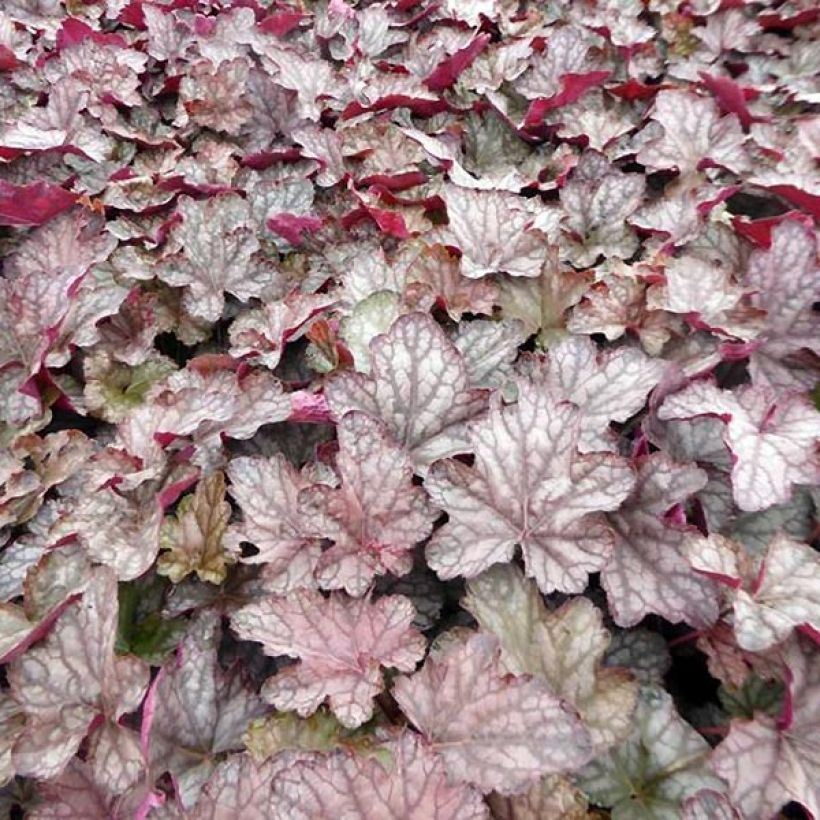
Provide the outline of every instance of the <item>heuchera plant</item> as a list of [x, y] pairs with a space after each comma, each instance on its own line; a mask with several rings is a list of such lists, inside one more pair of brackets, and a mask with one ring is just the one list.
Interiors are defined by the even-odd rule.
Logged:
[[816, 520], [820, 471], [820, 288], [815, 221], [820, 215], [819, 8], [809, 0], [5, 0], [0, 6], [0, 815], [45, 820], [319, 820], [762, 820], [820, 817], [820, 561]]

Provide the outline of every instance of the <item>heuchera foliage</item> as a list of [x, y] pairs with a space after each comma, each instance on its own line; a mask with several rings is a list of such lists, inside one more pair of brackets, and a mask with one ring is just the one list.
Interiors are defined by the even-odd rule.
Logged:
[[820, 565], [816, 519], [820, 470], [820, 270], [817, 259], [820, 11], [807, 0], [9, 0], [0, 4], [0, 815], [93, 820], [405, 820], [764, 820], [820, 816]]

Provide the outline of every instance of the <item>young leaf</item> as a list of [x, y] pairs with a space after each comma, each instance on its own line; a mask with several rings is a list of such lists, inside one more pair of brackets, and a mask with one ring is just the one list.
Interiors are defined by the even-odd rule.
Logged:
[[323, 710], [319, 710], [305, 719], [292, 712], [277, 713], [253, 721], [249, 726], [244, 736], [244, 742], [248, 752], [258, 764], [275, 756], [288, 751], [329, 752], [341, 745], [349, 748], [355, 741], [358, 731], [362, 732], [362, 740], [366, 742], [369, 738], [364, 734], [365, 730], [348, 730], [332, 714]]
[[188, 628], [188, 621], [181, 618], [164, 618], [162, 612], [166, 584], [156, 575], [148, 574], [131, 582], [119, 584], [118, 591], [119, 608], [117, 637], [115, 647], [117, 654], [132, 654], [155, 666], [160, 666], [176, 648]]
[[497, 294], [497, 285], [486, 277], [478, 280], [468, 278], [462, 274], [460, 259], [448, 252], [444, 246], [438, 244], [425, 248], [414, 259], [407, 273], [407, 288], [422, 287], [429, 288], [438, 300], [442, 301], [450, 317], [458, 322], [466, 312], [478, 314], [490, 314]]
[[237, 358], [249, 356], [271, 370], [277, 367], [287, 342], [298, 338], [304, 333], [312, 318], [333, 304], [332, 299], [325, 295], [303, 294], [297, 292], [274, 304], [266, 304], [261, 308], [244, 313], [233, 322], [230, 329], [231, 355]]
[[665, 282], [664, 286], [652, 286], [647, 295], [647, 307], [684, 315], [696, 326], [706, 326], [715, 332], [748, 340], [756, 337], [761, 329], [758, 313], [739, 304], [747, 290], [736, 284], [731, 272], [723, 265], [688, 255], [684, 255], [670, 260], [664, 271]]
[[222, 583], [226, 578], [228, 565], [234, 562], [235, 557], [224, 549], [223, 539], [231, 512], [230, 506], [225, 500], [225, 485], [224, 474], [219, 470], [199, 481], [194, 493], [185, 497], [180, 503], [174, 516], [166, 517], [160, 532], [160, 547], [164, 549], [157, 560], [157, 572], [170, 578], [173, 583], [178, 583], [194, 571], [201, 580], [216, 584]]

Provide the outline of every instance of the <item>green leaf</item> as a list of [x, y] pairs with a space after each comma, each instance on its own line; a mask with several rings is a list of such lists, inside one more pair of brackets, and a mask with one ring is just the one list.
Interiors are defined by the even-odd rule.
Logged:
[[710, 746], [694, 729], [679, 716], [668, 693], [655, 687], [644, 687], [640, 692], [632, 735], [608, 754], [600, 757], [581, 770], [576, 781], [593, 803], [612, 808], [611, 817], [615, 820], [679, 820], [682, 800], [703, 789], [725, 790], [722, 781], [711, 772], [708, 765]]
[[778, 716], [782, 710], [785, 693], [785, 687], [781, 681], [763, 679], [755, 675], [750, 675], [739, 688], [729, 687], [722, 685], [718, 692], [719, 699], [724, 710], [733, 718], [754, 719], [755, 713], [762, 712], [771, 716]]
[[254, 720], [249, 726], [244, 737], [245, 746], [258, 764], [286, 750], [328, 752], [341, 745], [361, 751], [368, 751], [374, 742], [369, 730], [375, 719], [354, 730], [347, 729], [328, 711], [321, 709], [307, 718], [300, 718], [295, 712], [281, 712]]
[[132, 654], [154, 665], [160, 665], [176, 648], [187, 628], [187, 620], [183, 618], [164, 619], [161, 614], [167, 583], [153, 574], [130, 582], [120, 584], [118, 593], [119, 603], [118, 628], [115, 649], [118, 654]]

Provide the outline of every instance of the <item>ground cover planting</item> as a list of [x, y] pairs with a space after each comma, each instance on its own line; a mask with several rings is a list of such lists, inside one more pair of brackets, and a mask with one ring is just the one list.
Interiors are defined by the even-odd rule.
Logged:
[[820, 11], [804, 0], [390, 0], [5, 0], [0, 11], [0, 815], [37, 820], [320, 820], [763, 820], [820, 817], [820, 559], [818, 548], [820, 285], [815, 224], [820, 206]]

